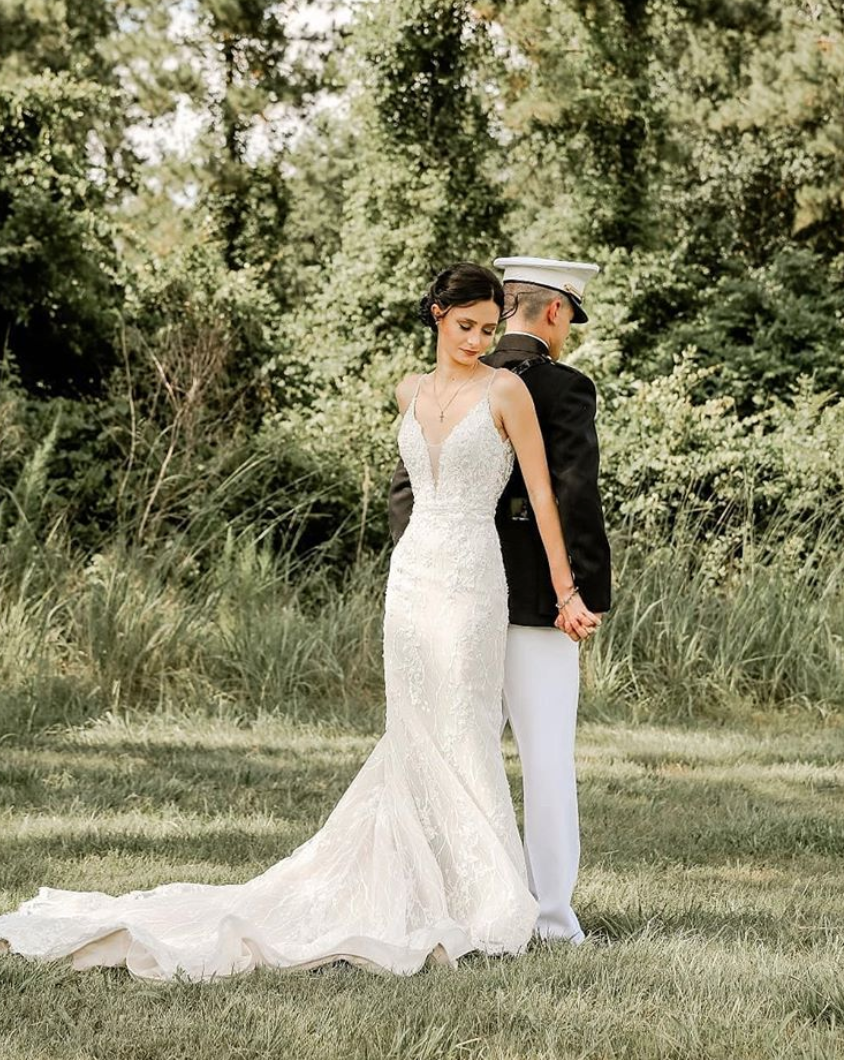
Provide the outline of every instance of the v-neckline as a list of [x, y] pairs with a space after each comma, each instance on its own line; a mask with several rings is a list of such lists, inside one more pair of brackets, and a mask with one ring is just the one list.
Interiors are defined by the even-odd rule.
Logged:
[[488, 394], [489, 386], [486, 391], [452, 427], [439, 443], [429, 443], [423, 427], [416, 414], [416, 405], [418, 393], [414, 394], [412, 404], [412, 416], [418, 427], [422, 438], [428, 448], [438, 448], [442, 450], [455, 431], [475, 410], [479, 406], [488, 400]]
[[[416, 400], [418, 393], [414, 395], [410, 411], [427, 454], [427, 461], [434, 497], [439, 498], [439, 489], [442, 477], [443, 462], [447, 445], [455, 432], [467, 420], [471, 417], [479, 406], [486, 404], [490, 411], [490, 423], [502, 445], [510, 444], [502, 439], [493, 421], [489, 404], [489, 386], [487, 390], [453, 426], [440, 443], [429, 443], [426, 437], [421, 423], [416, 416]], [[436, 467], [434, 466], [432, 449], [439, 451]]]

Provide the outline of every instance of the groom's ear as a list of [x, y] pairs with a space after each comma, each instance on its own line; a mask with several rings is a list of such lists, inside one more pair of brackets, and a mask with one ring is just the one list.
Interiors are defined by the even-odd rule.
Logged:
[[556, 298], [549, 302], [546, 307], [546, 320], [552, 326], [557, 324], [562, 307], [562, 297]]

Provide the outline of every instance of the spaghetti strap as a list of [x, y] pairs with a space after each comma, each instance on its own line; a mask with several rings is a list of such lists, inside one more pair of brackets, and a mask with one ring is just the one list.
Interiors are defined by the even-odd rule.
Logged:
[[486, 388], [485, 396], [488, 400], [490, 391], [493, 384], [496, 378], [498, 373], [498, 369], [493, 369], [493, 373], [491, 376]]
[[402, 416], [402, 420], [406, 416], [407, 412], [413, 412], [415, 418], [415, 409], [417, 397], [420, 390], [422, 381], [426, 373], [420, 373], [414, 392]]

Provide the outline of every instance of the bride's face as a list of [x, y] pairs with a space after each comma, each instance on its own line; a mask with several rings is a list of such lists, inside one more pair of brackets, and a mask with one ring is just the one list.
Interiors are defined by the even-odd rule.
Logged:
[[432, 310], [438, 321], [438, 334], [437, 353], [445, 355], [461, 365], [470, 366], [488, 350], [494, 338], [500, 315], [500, 310], [494, 301], [490, 300], [464, 305], [451, 306], [443, 313], [436, 305]]

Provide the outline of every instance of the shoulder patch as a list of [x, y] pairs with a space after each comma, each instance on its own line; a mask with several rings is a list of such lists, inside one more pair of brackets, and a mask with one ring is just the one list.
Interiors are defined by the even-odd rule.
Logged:
[[552, 363], [549, 358], [543, 355], [534, 357], [530, 357], [520, 362], [508, 366], [509, 371], [514, 375], [521, 377], [532, 368], [545, 363]]

